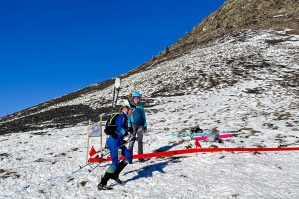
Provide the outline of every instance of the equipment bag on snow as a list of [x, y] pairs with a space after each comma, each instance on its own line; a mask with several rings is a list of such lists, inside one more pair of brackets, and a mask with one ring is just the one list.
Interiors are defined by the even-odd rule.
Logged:
[[109, 117], [105, 125], [105, 129], [104, 131], [106, 135], [111, 135], [113, 137], [116, 135], [115, 132], [117, 128], [116, 121], [116, 119], [119, 114], [120, 113], [115, 113], [110, 116]]

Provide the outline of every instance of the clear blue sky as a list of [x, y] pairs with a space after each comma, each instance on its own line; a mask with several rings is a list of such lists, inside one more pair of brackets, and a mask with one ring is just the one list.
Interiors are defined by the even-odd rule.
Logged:
[[168, 46], [174, 43], [186, 33], [191, 31], [200, 21], [223, 4], [225, 0], [84, 0], [2, 0], [0, 6], [0, 116], [4, 116], [85, 87], [91, 84], [100, 82], [128, 71], [145, 62]]

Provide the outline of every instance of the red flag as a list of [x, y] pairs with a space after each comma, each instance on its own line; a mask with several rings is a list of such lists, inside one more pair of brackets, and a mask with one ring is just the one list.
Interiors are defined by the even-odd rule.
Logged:
[[202, 148], [202, 147], [197, 139], [196, 141], [195, 139], [195, 143], [196, 149], [198, 147]]
[[99, 157], [98, 160], [99, 162], [103, 162], [104, 160], [103, 156]]
[[91, 158], [93, 156], [97, 153], [93, 146], [92, 145], [92, 149], [91, 147], [89, 154]]

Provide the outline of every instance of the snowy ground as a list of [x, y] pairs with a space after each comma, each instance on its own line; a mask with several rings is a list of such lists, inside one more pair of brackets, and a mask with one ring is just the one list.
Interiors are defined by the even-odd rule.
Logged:
[[[77, 165], [84, 165], [86, 157], [87, 126], [81, 126], [60, 130], [50, 129], [42, 131], [7, 135], [0, 137], [1, 148], [0, 191], [0, 198], [270, 198], [299, 198], [299, 152], [234, 153], [214, 153], [183, 155], [170, 158], [153, 158], [143, 163], [135, 162], [125, 168], [120, 177], [125, 182], [124, 186], [117, 185], [112, 181], [108, 182], [115, 188], [110, 191], [98, 191], [97, 186], [109, 163], [104, 163], [90, 174], [87, 169], [79, 170]], [[220, 147], [260, 147], [299, 146], [299, 135], [297, 119], [299, 113], [289, 105], [293, 102], [293, 98], [283, 97], [279, 98], [266, 96], [253, 97], [249, 94], [245, 94], [241, 91], [250, 86], [255, 86], [255, 82], [251, 82], [250, 85], [241, 83], [234, 87], [220, 90], [207, 92], [203, 95], [194, 95], [170, 97], [160, 97], [155, 100], [161, 101], [158, 105], [146, 110], [149, 123], [149, 130], [144, 137], [145, 147], [145, 152], [151, 152], [155, 150], [165, 150], [184, 149], [189, 146], [195, 146], [190, 137], [180, 138], [173, 136], [171, 132], [188, 132], [188, 127], [198, 125], [202, 128], [207, 129], [217, 128], [221, 132], [230, 132], [234, 134], [233, 139], [227, 140], [222, 144], [202, 142], [202, 147], [209, 147], [213, 145]], [[275, 116], [274, 108], [278, 110], [283, 109], [291, 114], [284, 120], [274, 120]], [[91, 142], [98, 148], [99, 140], [95, 137]], [[242, 94], [242, 98], [238, 97]]]
[[[125, 182], [124, 186], [115, 185], [114, 190], [101, 192], [96, 189], [101, 176], [109, 164], [105, 163], [90, 174], [86, 169], [78, 170], [78, 165], [84, 164], [85, 158], [85, 147], [86, 142], [85, 127], [79, 127], [61, 131], [51, 132], [43, 136], [38, 135], [32, 136], [31, 132], [21, 135], [19, 139], [8, 136], [1, 138], [1, 151], [10, 155], [1, 160], [1, 168], [7, 172], [1, 173], [1, 198], [131, 198], [299, 198], [299, 157], [298, 152], [269, 152], [261, 154], [247, 153], [226, 153], [204, 154], [195, 154], [170, 158], [155, 158], [142, 163], [135, 162], [127, 167], [121, 175], [121, 179]], [[158, 142], [153, 142], [145, 149], [154, 148], [162, 147]], [[173, 148], [183, 148], [181, 145]], [[3, 179], [5, 174], [10, 176]]]

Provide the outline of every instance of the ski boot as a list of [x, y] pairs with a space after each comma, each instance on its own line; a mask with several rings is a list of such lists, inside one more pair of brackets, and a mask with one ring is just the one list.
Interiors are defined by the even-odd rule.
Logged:
[[106, 172], [105, 174], [101, 179], [101, 181], [98, 185], [98, 189], [101, 190], [110, 190], [114, 188], [107, 186], [107, 184], [108, 180], [112, 178], [113, 174], [109, 173]]
[[98, 190], [112, 190], [113, 188], [109, 186], [101, 184], [100, 182], [98, 185]]
[[123, 184], [123, 182], [119, 179], [119, 175], [122, 170], [126, 167], [128, 163], [125, 161], [121, 161], [118, 167], [113, 174], [114, 175], [110, 178], [114, 180], [119, 184]]

